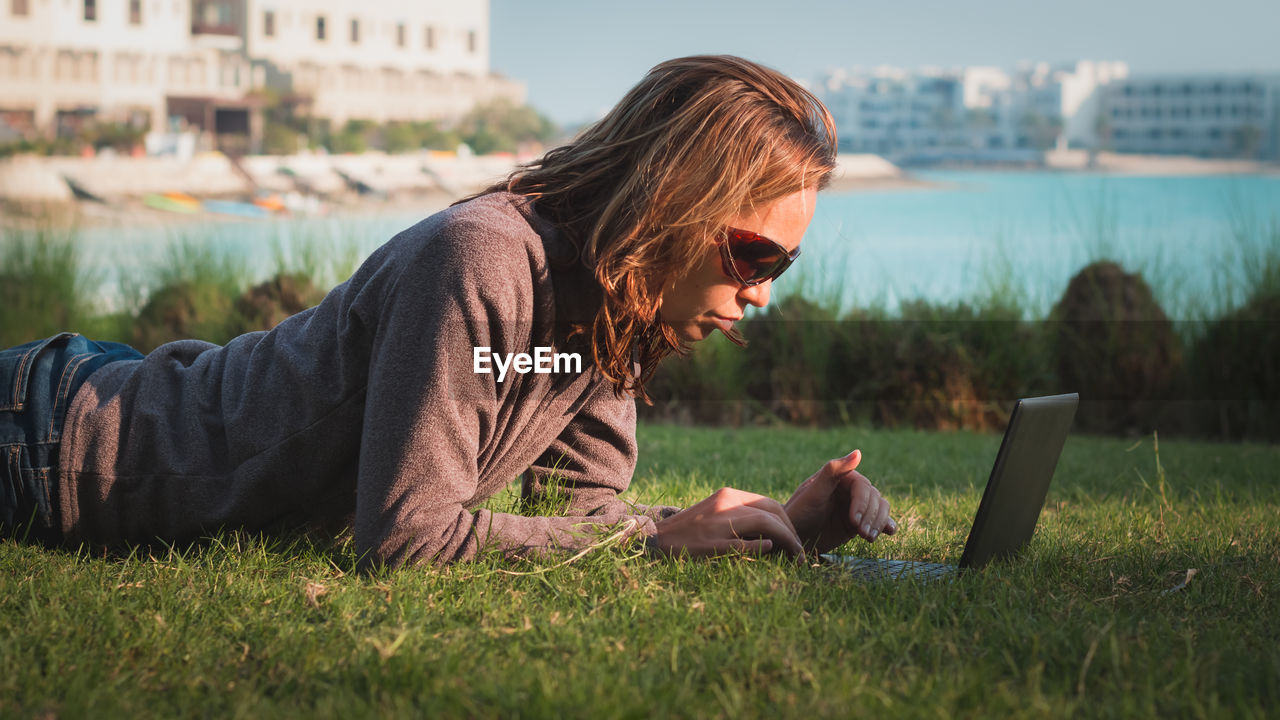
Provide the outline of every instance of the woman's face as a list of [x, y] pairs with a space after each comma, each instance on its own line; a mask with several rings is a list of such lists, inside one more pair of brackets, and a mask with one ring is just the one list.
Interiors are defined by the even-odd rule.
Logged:
[[[772, 280], [750, 287], [744, 287], [724, 272], [718, 245], [709, 239], [699, 261], [683, 276], [666, 284], [660, 295], [658, 317], [673, 328], [680, 339], [691, 342], [706, 339], [715, 328], [726, 332], [742, 317], [748, 304], [763, 308], [769, 300]], [[814, 213], [816, 201], [816, 189], [806, 188], [732, 218], [727, 225], [756, 233], [772, 240], [790, 250], [797, 248]]]

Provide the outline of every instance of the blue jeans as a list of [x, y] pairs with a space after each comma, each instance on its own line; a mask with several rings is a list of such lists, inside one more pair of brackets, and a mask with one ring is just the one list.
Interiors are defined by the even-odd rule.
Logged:
[[109, 362], [142, 358], [141, 353], [123, 344], [91, 341], [75, 333], [61, 333], [49, 338], [0, 351], [0, 455], [0, 536], [13, 536], [47, 544], [56, 544], [62, 540], [56, 492], [56, 476], [63, 425], [71, 399], [89, 375]]

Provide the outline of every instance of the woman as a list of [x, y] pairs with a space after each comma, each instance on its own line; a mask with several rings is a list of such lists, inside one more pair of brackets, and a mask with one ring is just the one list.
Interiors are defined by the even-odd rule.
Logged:
[[[640, 533], [654, 552], [708, 555], [731, 551], [803, 553], [896, 531], [885, 500], [856, 469], [859, 452], [831, 461], [801, 485], [785, 507], [766, 497], [724, 488], [689, 509], [632, 506], [619, 500], [636, 466], [635, 405], [661, 359], [718, 330], [730, 335], [748, 305], [765, 306], [773, 281], [795, 259], [819, 190], [834, 168], [835, 136], [830, 116], [813, 95], [774, 71], [734, 57], [690, 57], [656, 66], [603, 120], [503, 182], [406, 230], [380, 248], [318, 305], [265, 332], [245, 334], [222, 347], [192, 340], [167, 343], [144, 358], [123, 347], [62, 336], [0, 353], [0, 378], [13, 401], [0, 408], [0, 444], [7, 448], [9, 477], [2, 520], [48, 542], [107, 544], [194, 539], [225, 527], [350, 523], [364, 565], [457, 562], [488, 548], [514, 554], [585, 547], [605, 533]], [[526, 501], [562, 498], [564, 515], [529, 517], [472, 509], [520, 474]]]

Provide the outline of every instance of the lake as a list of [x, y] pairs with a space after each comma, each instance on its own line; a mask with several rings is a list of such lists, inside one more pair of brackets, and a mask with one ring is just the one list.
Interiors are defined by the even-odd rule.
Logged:
[[[1105, 174], [982, 170], [978, 171], [919, 171], [912, 175], [931, 184], [917, 189], [823, 193], [796, 265], [776, 284], [775, 293], [801, 292], [839, 299], [844, 305], [878, 303], [892, 309], [900, 300], [920, 298], [941, 302], [972, 299], [997, 289], [1014, 293], [1031, 315], [1042, 315], [1062, 293], [1070, 276], [1094, 258], [1111, 258], [1148, 279], [1166, 310], [1175, 316], [1196, 307], [1231, 305], [1241, 302], [1246, 264], [1268, 252], [1280, 253], [1280, 175], [1170, 177], [1122, 176]], [[93, 228], [82, 231], [88, 266], [104, 269], [103, 299], [118, 298], [116, 272], [129, 281], [164, 259], [167, 247], [186, 239], [243, 260], [252, 276], [265, 277], [275, 270], [278, 253], [301, 263], [309, 253], [313, 264], [337, 274], [434, 208], [424, 208], [423, 213], [198, 224], [168, 229]]]

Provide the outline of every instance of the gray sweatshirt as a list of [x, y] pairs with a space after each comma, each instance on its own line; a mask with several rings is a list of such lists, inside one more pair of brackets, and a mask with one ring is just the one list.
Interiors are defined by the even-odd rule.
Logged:
[[[628, 487], [636, 462], [634, 399], [617, 397], [595, 368], [584, 343], [564, 340], [568, 323], [590, 320], [600, 303], [599, 284], [572, 257], [571, 246], [519, 196], [500, 192], [447, 209], [398, 234], [370, 256], [349, 280], [333, 289], [318, 306], [293, 316], [269, 332], [249, 333], [222, 346], [191, 340], [166, 344], [141, 360], [109, 364], [91, 375], [72, 400], [64, 429], [58, 488], [63, 533], [70, 542], [105, 543], [191, 540], [224, 528], [262, 529], [281, 525], [354, 523], [355, 543], [365, 562], [444, 563], [472, 557], [484, 547], [515, 554], [552, 548], [578, 549], [627, 520], [637, 533], [654, 533], [654, 519], [676, 509], [630, 506], [617, 497]], [[548, 347], [581, 355], [583, 372], [521, 373], [475, 373], [475, 347], [503, 356]], [[568, 516], [529, 517], [473, 509], [524, 473], [524, 494], [533, 500], [553, 482], [569, 495]]]

